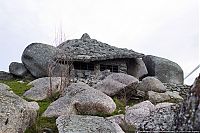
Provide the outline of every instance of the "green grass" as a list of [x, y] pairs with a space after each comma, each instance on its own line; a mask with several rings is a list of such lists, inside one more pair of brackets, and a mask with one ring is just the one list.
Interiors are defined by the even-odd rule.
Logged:
[[116, 109], [115, 110], [112, 114], [112, 116], [115, 115], [121, 114], [125, 114], [125, 111], [126, 103], [124, 99], [119, 99], [115, 97], [113, 99], [116, 105]]
[[29, 89], [32, 87], [28, 85], [27, 86], [28, 82], [21, 83], [15, 80], [5, 80], [7, 81], [0, 80], [0, 83], [3, 83], [9, 86], [13, 92], [19, 96], [22, 96], [23, 95], [25, 91], [29, 90]]
[[[52, 130], [53, 132], [54, 133], [58, 133], [58, 131], [56, 125], [56, 118], [50, 118], [42, 117], [42, 113], [45, 111], [52, 101], [52, 99], [44, 99], [46, 100], [38, 101], [36, 102], [39, 104], [40, 108], [38, 111], [38, 115], [36, 121], [37, 122], [30, 127], [28, 128], [27, 129], [25, 133], [43, 133], [43, 131], [41, 131], [45, 128], [48, 128]], [[23, 96], [24, 92], [30, 89], [32, 87], [27, 85], [29, 83], [27, 82], [21, 83], [16, 80], [4, 81], [0, 80], [0, 83], [3, 83], [9, 86], [14, 93], [23, 98]], [[57, 98], [57, 93], [56, 96], [53, 96]], [[27, 99], [25, 99], [28, 101], [31, 101]]]
[[42, 117], [42, 114], [47, 108], [50, 104], [51, 102], [52, 101], [48, 99], [44, 99], [46, 100], [38, 101], [38, 103], [40, 107], [39, 111], [38, 112], [38, 116], [36, 122], [37, 123], [33, 125], [27, 129], [25, 133], [43, 133], [43, 131], [41, 131], [45, 128], [48, 128], [52, 130], [53, 133], [58, 133], [58, 131], [56, 125], [56, 118], [52, 118]]

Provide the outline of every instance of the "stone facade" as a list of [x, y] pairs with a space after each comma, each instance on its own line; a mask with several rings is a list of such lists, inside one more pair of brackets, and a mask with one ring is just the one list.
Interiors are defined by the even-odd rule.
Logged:
[[102, 72], [106, 70], [109, 70], [110, 72], [123, 73], [127, 73], [127, 65], [126, 60], [120, 59], [114, 59], [116, 60], [112, 60], [98, 61], [86, 63], [84, 62], [78, 62], [79, 67], [75, 66], [78, 64], [76, 63], [72, 63], [71, 70], [70, 68], [70, 73], [71, 77], [76, 78], [88, 79], [89, 78], [97, 78], [98, 75], [101, 75]]

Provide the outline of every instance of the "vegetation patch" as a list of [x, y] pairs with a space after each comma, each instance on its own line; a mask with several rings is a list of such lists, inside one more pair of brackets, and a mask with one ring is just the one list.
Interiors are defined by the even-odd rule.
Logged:
[[14, 80], [9, 80], [3, 81], [5, 80], [0, 80], [0, 83], [3, 83], [9, 86], [13, 92], [19, 96], [23, 96], [23, 95], [25, 92], [26, 91], [30, 89], [32, 87], [28, 85], [27, 86], [28, 82], [21, 82]]

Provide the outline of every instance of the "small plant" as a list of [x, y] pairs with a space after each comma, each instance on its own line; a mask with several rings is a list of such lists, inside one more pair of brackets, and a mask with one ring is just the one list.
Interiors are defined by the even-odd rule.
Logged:
[[112, 114], [112, 115], [125, 114], [126, 101], [125, 103], [124, 99], [119, 99], [116, 97], [113, 98], [113, 99], [116, 105], [116, 109]]

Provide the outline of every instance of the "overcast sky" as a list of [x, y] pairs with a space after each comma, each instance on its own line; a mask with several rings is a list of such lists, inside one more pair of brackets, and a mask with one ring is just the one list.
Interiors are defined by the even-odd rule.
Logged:
[[[184, 71], [185, 76], [195, 68], [200, 63], [199, 59], [199, 19], [198, 0], [0, 0], [0, 70], [8, 71], [9, 64], [14, 61], [21, 62], [21, 56], [23, 51], [26, 46], [33, 42], [40, 42], [55, 45], [55, 33], [61, 28], [67, 39], [71, 39], [80, 38], [83, 33], [87, 32], [90, 36], [90, 37], [114, 46], [131, 49], [138, 52], [163, 57], [171, 60], [179, 64]], [[188, 84], [191, 84], [200, 71], [200, 68], [184, 82]]]

